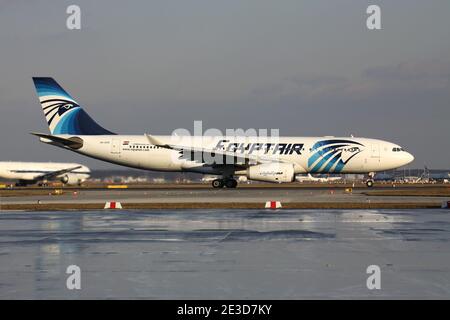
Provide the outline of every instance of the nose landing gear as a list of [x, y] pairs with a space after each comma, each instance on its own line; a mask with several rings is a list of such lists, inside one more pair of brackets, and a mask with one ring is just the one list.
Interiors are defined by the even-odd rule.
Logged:
[[374, 179], [373, 179], [375, 175], [375, 172], [370, 172], [368, 175], [369, 178], [368, 179], [366, 182], [366, 186], [369, 187], [373, 187], [374, 183]]
[[373, 187], [374, 183], [375, 182], [371, 179], [368, 179], [366, 182], [366, 186], [369, 187]]

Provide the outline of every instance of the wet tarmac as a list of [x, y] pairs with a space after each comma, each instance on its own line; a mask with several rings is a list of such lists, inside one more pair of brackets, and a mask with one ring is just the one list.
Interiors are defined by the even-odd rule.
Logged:
[[[351, 298], [450, 299], [450, 210], [430, 210], [176, 210], [61, 212], [0, 212], [0, 299], [102, 299], [106, 298], [181, 299], [256, 299]], [[69, 290], [66, 286], [66, 270], [71, 264], [81, 267], [81, 290]], [[379, 265], [381, 272], [381, 289], [369, 290], [365, 284], [370, 275], [365, 272], [369, 265]]]

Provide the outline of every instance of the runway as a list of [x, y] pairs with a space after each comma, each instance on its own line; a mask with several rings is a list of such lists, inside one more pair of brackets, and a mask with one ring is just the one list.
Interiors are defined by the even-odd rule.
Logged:
[[[60, 212], [1, 212], [0, 219], [0, 299], [87, 299], [108, 298], [195, 299], [271, 299], [337, 298], [341, 299], [364, 298], [401, 298], [450, 299], [450, 211], [439, 210], [419, 210], [179, 210]], [[68, 290], [66, 269], [70, 264], [81, 267], [81, 290]], [[369, 290], [365, 284], [369, 276], [366, 272], [368, 265], [378, 265], [381, 271], [381, 289]]]
[[63, 189], [61, 194], [55, 194], [52, 189], [39, 191], [33, 190], [21, 190], [15, 193], [5, 191], [0, 199], [0, 207], [4, 210], [24, 209], [33, 210], [50, 210], [54, 207], [58, 209], [100, 209], [106, 201], [118, 201], [134, 209], [161, 208], [260, 208], [268, 201], [280, 201], [288, 207], [293, 208], [367, 208], [370, 204], [370, 208], [439, 208], [443, 201], [450, 201], [450, 188], [446, 187], [436, 188], [376, 188], [371, 189], [365, 188], [348, 189], [335, 187], [321, 188], [284, 188], [280, 187], [272, 188], [262, 188], [215, 189], [207, 188], [177, 188], [171, 189], [163, 188], [121, 189]]

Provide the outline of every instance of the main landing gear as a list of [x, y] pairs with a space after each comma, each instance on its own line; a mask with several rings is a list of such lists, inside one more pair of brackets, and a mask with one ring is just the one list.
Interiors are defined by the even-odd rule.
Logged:
[[238, 183], [237, 182], [235, 179], [229, 178], [227, 179], [216, 179], [212, 181], [212, 184], [213, 188], [223, 188], [224, 186], [227, 188], [236, 188]]

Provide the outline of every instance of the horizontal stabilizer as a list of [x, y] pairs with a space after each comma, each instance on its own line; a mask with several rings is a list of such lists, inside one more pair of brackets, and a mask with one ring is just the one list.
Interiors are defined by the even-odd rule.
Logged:
[[47, 134], [39, 133], [30, 133], [42, 139], [44, 139], [69, 147], [73, 149], [78, 149], [82, 148], [83, 144], [83, 140], [81, 138], [77, 137], [64, 138], [62, 137]]

